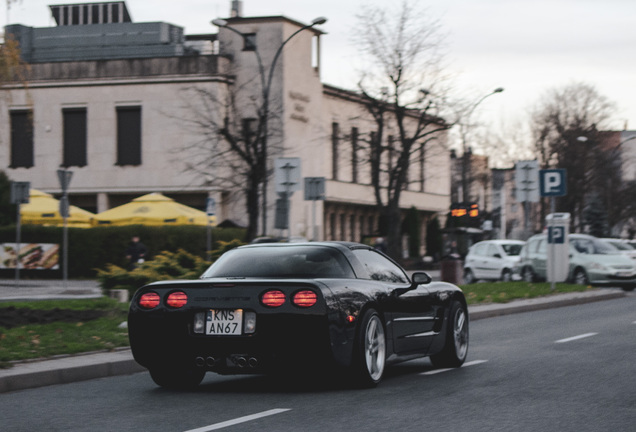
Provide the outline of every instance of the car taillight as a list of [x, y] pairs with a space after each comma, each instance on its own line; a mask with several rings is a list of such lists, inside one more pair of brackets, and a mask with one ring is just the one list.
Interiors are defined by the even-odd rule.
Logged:
[[261, 303], [266, 306], [271, 307], [278, 307], [285, 303], [286, 299], [285, 295], [282, 291], [278, 290], [271, 290], [264, 293], [261, 298]]
[[166, 302], [167, 305], [174, 308], [180, 308], [186, 305], [188, 299], [186, 294], [185, 293], [181, 291], [177, 291], [170, 294], [167, 299]]
[[292, 300], [293, 304], [299, 307], [310, 307], [317, 303], [317, 297], [315, 292], [308, 290], [303, 290], [298, 292], [293, 295]]
[[151, 309], [157, 307], [160, 303], [160, 297], [157, 293], [153, 292], [149, 292], [142, 295], [139, 300], [139, 305], [143, 308], [147, 309]]

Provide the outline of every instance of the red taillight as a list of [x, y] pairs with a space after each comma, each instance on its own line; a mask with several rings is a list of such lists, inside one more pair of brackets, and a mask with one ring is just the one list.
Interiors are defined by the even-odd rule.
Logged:
[[293, 304], [299, 307], [310, 307], [317, 303], [317, 297], [315, 292], [308, 290], [303, 290], [294, 294], [292, 300]]
[[180, 308], [186, 305], [188, 299], [186, 294], [185, 293], [181, 291], [177, 291], [170, 294], [167, 299], [166, 302], [167, 305], [174, 308]]
[[266, 292], [262, 295], [261, 300], [262, 304], [269, 307], [278, 307], [285, 303], [286, 299], [285, 295], [282, 291], [278, 290], [271, 290]]
[[160, 303], [160, 297], [157, 293], [153, 292], [149, 292], [142, 295], [139, 300], [139, 305], [143, 308], [147, 309], [151, 309], [157, 307]]

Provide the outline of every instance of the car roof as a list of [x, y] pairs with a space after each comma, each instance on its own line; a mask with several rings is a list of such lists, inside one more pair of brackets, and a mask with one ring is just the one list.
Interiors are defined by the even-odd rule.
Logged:
[[[581, 239], [600, 239], [596, 237], [591, 235], [579, 233], [570, 233], [569, 235], [568, 233], [568, 238]], [[547, 234], [543, 233], [539, 234], [534, 235], [527, 240], [529, 240], [537, 238], [540, 238], [547, 237]]]
[[483, 243], [504, 244], [524, 244], [525, 242], [526, 241], [511, 239], [495, 239], [491, 240], [487, 240], [481, 241], [475, 244]]
[[239, 246], [239, 248], [261, 248], [284, 247], [314, 246], [323, 247], [334, 247], [340, 249], [352, 250], [355, 249], [373, 249], [373, 247], [361, 243], [340, 241], [323, 241], [319, 242], [290, 242], [260, 243], [251, 244]]

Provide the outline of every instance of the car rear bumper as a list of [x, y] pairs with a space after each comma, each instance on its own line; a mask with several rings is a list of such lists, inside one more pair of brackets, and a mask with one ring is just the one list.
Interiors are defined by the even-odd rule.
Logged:
[[129, 334], [133, 356], [137, 362], [148, 369], [172, 367], [193, 367], [224, 374], [262, 373], [279, 369], [301, 368], [319, 365], [334, 361], [328, 330], [328, 325], [324, 316], [259, 316], [256, 333], [250, 335], [234, 336], [213, 336], [193, 333], [188, 316], [164, 317], [146, 315], [142, 317], [129, 317]]

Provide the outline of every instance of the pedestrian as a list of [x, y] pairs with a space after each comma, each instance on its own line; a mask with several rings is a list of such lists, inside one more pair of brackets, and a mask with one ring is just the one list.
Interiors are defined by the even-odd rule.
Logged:
[[388, 252], [387, 251], [387, 248], [383, 237], [378, 237], [375, 241], [374, 248], [384, 253]]
[[138, 263], [143, 263], [146, 257], [147, 253], [147, 249], [145, 245], [141, 242], [139, 236], [135, 235], [128, 246], [125, 253], [126, 257], [129, 261], [129, 271], [134, 269]]

